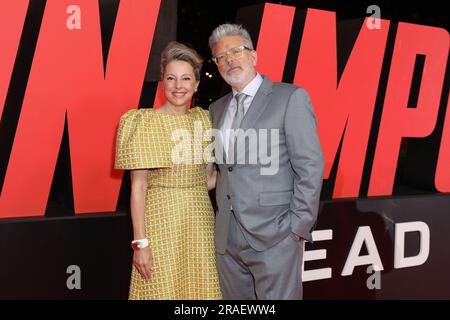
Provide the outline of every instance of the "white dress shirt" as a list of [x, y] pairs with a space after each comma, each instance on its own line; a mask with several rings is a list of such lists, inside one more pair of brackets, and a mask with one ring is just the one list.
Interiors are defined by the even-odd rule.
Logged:
[[[235, 97], [239, 92], [232, 90], [233, 97], [225, 112], [224, 120], [220, 129], [224, 146], [225, 155], [228, 156], [229, 141], [230, 133], [231, 126], [237, 109], [237, 103]], [[255, 77], [241, 92], [247, 95], [247, 96], [244, 102], [244, 115], [248, 110], [257, 92], [263, 81], [262, 77], [258, 72]]]

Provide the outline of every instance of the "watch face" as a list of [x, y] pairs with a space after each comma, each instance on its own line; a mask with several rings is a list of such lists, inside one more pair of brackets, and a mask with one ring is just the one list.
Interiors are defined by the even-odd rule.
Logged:
[[141, 244], [138, 242], [134, 242], [136, 243], [132, 243], [131, 245], [134, 250], [139, 250], [141, 248]]

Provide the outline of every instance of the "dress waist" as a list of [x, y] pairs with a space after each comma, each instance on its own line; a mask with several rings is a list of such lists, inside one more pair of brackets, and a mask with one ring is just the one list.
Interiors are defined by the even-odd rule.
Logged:
[[169, 168], [163, 168], [154, 170], [150, 170], [147, 182], [148, 188], [193, 188], [206, 187], [207, 181], [205, 168], [207, 167], [205, 165], [180, 165]]

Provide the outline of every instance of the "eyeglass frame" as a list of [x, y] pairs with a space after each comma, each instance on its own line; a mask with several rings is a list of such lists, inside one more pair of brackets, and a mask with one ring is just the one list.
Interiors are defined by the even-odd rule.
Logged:
[[[246, 49], [250, 51], [252, 51], [254, 50], [244, 45], [239, 45], [241, 46], [237, 46], [230, 49], [218, 56], [213, 56], [212, 59], [217, 66], [224, 64], [219, 64], [218, 57], [223, 57], [226, 59], [233, 54], [229, 51], [231, 51], [238, 48], [241, 48], [239, 56], [236, 56], [232, 58], [238, 59], [242, 58], [244, 50]], [[223, 60], [224, 62], [227, 60]]]

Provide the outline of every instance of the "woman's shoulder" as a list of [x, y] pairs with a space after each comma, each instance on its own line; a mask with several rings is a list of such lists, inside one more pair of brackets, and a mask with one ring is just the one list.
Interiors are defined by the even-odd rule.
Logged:
[[146, 123], [150, 122], [154, 122], [154, 121], [157, 117], [156, 113], [153, 109], [149, 108], [143, 108], [139, 109], [131, 109], [124, 113], [120, 118], [120, 124], [123, 125], [129, 125], [133, 124], [137, 126], [146, 124]]
[[205, 117], [209, 119], [209, 111], [199, 106], [198, 106], [191, 108], [191, 114], [196, 115], [198, 117], [204, 118]]
[[122, 113], [121, 119], [126, 119], [139, 118], [143, 118], [141, 117], [147, 118], [152, 117], [155, 112], [154, 112], [152, 108], [141, 108], [139, 109], [133, 109], [127, 110], [123, 115]]
[[157, 116], [155, 111], [147, 108], [135, 109], [129, 110], [121, 116], [118, 130], [119, 136], [129, 141], [134, 139], [150, 141], [153, 143], [160, 143], [166, 140], [164, 121]]
[[199, 106], [195, 106], [195, 107], [190, 108], [190, 112], [193, 113], [203, 114], [208, 113], [208, 110], [206, 110]]

